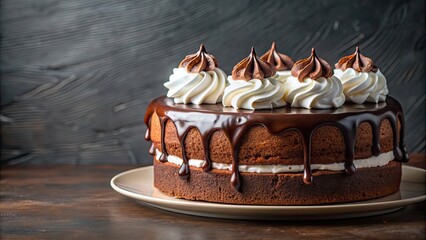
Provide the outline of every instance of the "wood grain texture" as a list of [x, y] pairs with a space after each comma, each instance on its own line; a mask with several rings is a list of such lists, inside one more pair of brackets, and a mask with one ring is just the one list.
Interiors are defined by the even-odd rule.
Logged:
[[145, 127], [142, 121], [146, 107], [150, 100], [167, 92], [163, 85], [173, 69], [185, 55], [196, 51], [200, 43], [205, 43], [208, 51], [216, 56], [222, 69], [229, 73], [235, 63], [247, 55], [251, 46], [255, 46], [259, 53], [266, 51], [273, 40], [277, 42], [279, 50], [297, 59], [308, 56], [311, 47], [316, 47], [317, 54], [334, 64], [341, 56], [352, 53], [355, 46], [359, 45], [364, 53], [373, 59], [387, 77], [391, 95], [400, 100], [405, 111], [407, 126], [406, 146], [410, 152], [425, 152], [425, 2], [421, 0], [403, 1], [341, 1], [337, 0], [321, 1], [179, 1], [163, 0], [137, 1], [87, 0], [59, 1], [54, 0], [31, 1], [5, 0], [0, 2], [1, 41], [0, 45], [1, 109], [2, 163], [12, 164], [29, 163], [33, 164], [54, 163], [81, 164], [138, 164], [151, 162], [148, 152], [148, 144], [143, 139]]
[[[113, 191], [107, 183], [117, 173], [128, 170], [129, 166], [79, 166], [61, 165], [59, 166], [5, 166], [1, 169], [0, 190], [1, 199], [0, 206], [0, 239], [224, 239], [361, 239], [424, 239], [426, 202], [410, 205], [401, 210], [389, 214], [371, 217], [342, 220], [314, 221], [250, 221], [203, 218], [168, 212], [141, 205]], [[414, 156], [411, 164], [425, 165], [425, 154]]]

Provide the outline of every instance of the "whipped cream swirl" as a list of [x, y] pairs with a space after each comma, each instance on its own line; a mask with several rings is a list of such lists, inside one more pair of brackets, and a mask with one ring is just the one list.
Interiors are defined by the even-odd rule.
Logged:
[[385, 101], [386, 97], [389, 92], [385, 76], [381, 73], [379, 69], [375, 72], [372, 71], [368, 72], [359, 72], [352, 68], [347, 68], [346, 70], [336, 69], [334, 71], [335, 76], [339, 78], [343, 85], [343, 91], [346, 97], [346, 101], [350, 101], [359, 104], [366, 102], [372, 102], [377, 103], [380, 101]]
[[273, 77], [280, 81], [281, 81], [285, 82], [288, 77], [292, 76], [291, 71], [292, 70], [285, 70], [281, 71], [277, 71], [275, 76]]
[[224, 94], [222, 102], [225, 107], [231, 106], [237, 109], [247, 109], [251, 110], [260, 109], [271, 109], [281, 107], [286, 105], [283, 96], [285, 91], [283, 85], [283, 83], [275, 78], [276, 72], [274, 65], [270, 63], [258, 58], [253, 47], [252, 46], [250, 55], [242, 60], [234, 66], [231, 76], [228, 77], [229, 86], [225, 88]]
[[271, 109], [281, 107], [286, 105], [283, 96], [285, 91], [284, 86], [282, 82], [272, 77], [268, 78], [261, 79], [252, 79], [248, 81], [244, 80], [235, 80], [229, 75], [228, 80], [230, 85], [225, 88], [224, 94], [222, 102], [225, 107], [231, 106], [237, 109], [248, 109], [252, 110], [257, 109]]
[[303, 81], [299, 81], [297, 77], [291, 76], [284, 82], [285, 93], [284, 98], [293, 107], [301, 107], [309, 109], [314, 108], [322, 109], [333, 108], [337, 108], [344, 104], [345, 100], [342, 84], [338, 78], [334, 76], [328, 77], [330, 78], [321, 77], [315, 80], [309, 77], [305, 78]]
[[164, 84], [165, 87], [169, 89], [167, 96], [173, 98], [175, 103], [191, 104], [215, 104], [221, 102], [226, 83], [226, 74], [220, 69], [216, 67], [211, 71], [201, 71], [197, 73], [187, 72], [186, 68], [173, 68], [173, 74], [169, 77], [169, 81]]

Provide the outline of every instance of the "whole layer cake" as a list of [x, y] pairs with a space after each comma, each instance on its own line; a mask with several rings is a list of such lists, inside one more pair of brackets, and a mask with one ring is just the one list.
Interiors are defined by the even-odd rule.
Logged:
[[[221, 84], [222, 70], [212, 67], [208, 70], [212, 80], [216, 78], [215, 89], [220, 88], [224, 92], [223, 96], [212, 91], [202, 98], [197, 95], [192, 99], [187, 97], [192, 89], [185, 89], [186, 96], [178, 97], [159, 97], [150, 103], [145, 116], [145, 122], [148, 127], [145, 139], [152, 141], [150, 152], [154, 157], [154, 186], [162, 192], [168, 195], [186, 199], [223, 203], [274, 205], [304, 205], [333, 203], [364, 200], [388, 195], [398, 191], [401, 178], [401, 161], [408, 160], [403, 140], [404, 130], [404, 120], [401, 106], [395, 99], [388, 97], [379, 102], [347, 103], [343, 104], [345, 84], [340, 84], [340, 92], [332, 93], [334, 97], [330, 104], [337, 105], [327, 109], [308, 109], [291, 106], [295, 104], [306, 106], [306, 100], [299, 100], [290, 92], [282, 91], [280, 98], [274, 98], [281, 88], [293, 80], [287, 78], [283, 81], [272, 78], [262, 81], [262, 86], [275, 86], [271, 92], [274, 100], [270, 102], [271, 109], [246, 110], [238, 108], [238, 101], [244, 94], [231, 95], [235, 89], [247, 88], [247, 84], [253, 82], [254, 86], [258, 83], [252, 80], [233, 84], [239, 73], [250, 79], [257, 74], [266, 79], [271, 75], [277, 76], [274, 70], [265, 77], [265, 73], [275, 65], [257, 58], [253, 49], [252, 54], [233, 69], [233, 75], [229, 85]], [[200, 61], [209, 57], [202, 46], [197, 54], [188, 56], [181, 63], [180, 68], [190, 66], [189, 73], [197, 64], [192, 63], [198, 56]], [[259, 64], [251, 69], [266, 69], [262, 74], [253, 72], [249, 77], [245, 71], [248, 64]], [[255, 106], [269, 106], [263, 101], [254, 101], [247, 106], [247, 99], [243, 104], [244, 108]], [[324, 75], [324, 83], [333, 83], [333, 77], [329, 72]], [[310, 100], [308, 106], [326, 106], [327, 102], [318, 103]], [[214, 94], [210, 104], [196, 104]], [[224, 106], [227, 98], [235, 99], [236, 95], [240, 98], [229, 102], [233, 107]], [[212, 58], [203, 68], [216, 64]], [[311, 56], [314, 61], [320, 62], [313, 51]], [[171, 91], [175, 83], [171, 81], [167, 86]], [[173, 74], [178, 74], [181, 69], [175, 69]], [[281, 76], [291, 76], [283, 71]], [[284, 106], [290, 99], [292, 104]], [[270, 51], [276, 51], [274, 44]], [[222, 103], [216, 103], [222, 97]], [[261, 58], [267, 58], [266, 54]], [[199, 75], [188, 75], [194, 77]]]

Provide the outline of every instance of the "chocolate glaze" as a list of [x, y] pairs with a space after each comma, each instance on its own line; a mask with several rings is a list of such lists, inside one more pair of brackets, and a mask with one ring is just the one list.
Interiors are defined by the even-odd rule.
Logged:
[[[407, 162], [409, 158], [405, 148], [404, 139], [404, 120], [401, 105], [394, 99], [388, 96], [386, 102], [358, 104], [346, 104], [336, 109], [307, 109], [286, 107], [270, 110], [243, 110], [224, 107], [220, 104], [208, 105], [175, 104], [171, 98], [160, 97], [152, 101], [148, 107], [144, 120], [147, 126], [146, 139], [150, 141], [150, 123], [152, 114], [156, 113], [160, 119], [161, 127], [161, 147], [162, 153], [159, 161], [163, 162], [167, 161], [167, 152], [165, 142], [165, 125], [168, 120], [172, 121], [177, 130], [177, 134], [182, 150], [183, 163], [178, 171], [182, 179], [189, 179], [190, 171], [185, 149], [184, 140], [190, 129], [195, 128], [200, 132], [206, 160], [202, 170], [207, 172], [211, 170], [212, 164], [209, 154], [209, 144], [212, 133], [218, 130], [222, 130], [231, 143], [232, 151], [232, 170], [231, 185], [235, 190], [240, 191], [242, 183], [240, 177], [238, 165], [238, 154], [241, 141], [246, 131], [253, 125], [262, 125], [272, 134], [278, 135], [290, 130], [297, 130], [302, 137], [304, 146], [304, 175], [303, 179], [306, 184], [312, 183], [311, 160], [311, 145], [313, 133], [321, 126], [330, 125], [338, 127], [342, 132], [345, 140], [346, 150], [345, 172], [350, 175], [357, 172], [353, 163], [356, 135], [359, 124], [363, 122], [368, 122], [372, 125], [373, 137], [372, 154], [377, 157], [380, 153], [380, 123], [387, 118], [392, 126], [395, 161]], [[402, 124], [398, 135], [398, 120]], [[150, 149], [150, 153], [155, 151]]]

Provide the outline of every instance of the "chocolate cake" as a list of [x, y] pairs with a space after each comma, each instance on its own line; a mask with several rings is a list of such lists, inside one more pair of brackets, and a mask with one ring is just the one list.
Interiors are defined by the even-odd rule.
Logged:
[[[165, 194], [180, 198], [221, 203], [273, 205], [298, 205], [325, 204], [364, 200], [385, 196], [398, 191], [401, 178], [401, 162], [409, 161], [404, 145], [404, 120], [401, 105], [393, 97], [388, 97], [383, 101], [358, 103], [344, 102], [343, 85], [324, 60], [317, 57], [314, 50], [309, 58], [300, 60], [294, 64], [292, 71], [293, 77], [304, 84], [330, 83], [333, 87], [337, 78], [340, 89], [326, 92], [329, 100], [318, 103], [313, 100], [298, 99], [299, 95], [292, 96], [291, 87], [285, 88], [287, 82], [274, 79], [276, 72], [274, 65], [257, 57], [254, 50], [235, 67], [226, 87], [222, 84], [224, 80], [215, 58], [202, 46], [198, 53], [186, 57], [180, 65], [181, 70], [175, 69], [166, 86], [170, 89], [167, 97], [159, 97], [150, 103], [145, 116], [145, 122], [148, 127], [145, 138], [152, 143], [149, 151], [154, 157], [154, 186]], [[216, 81], [215, 85], [222, 89], [204, 87], [197, 90], [197, 86], [203, 85], [203, 81]], [[302, 103], [305, 108], [293, 107], [294, 102]], [[246, 90], [253, 85], [256, 90]], [[201, 103], [208, 98], [209, 104]], [[285, 100], [287, 93], [291, 101]], [[245, 99], [243, 103], [239, 102], [241, 98]], [[279, 58], [271, 58], [276, 62]], [[363, 64], [362, 59], [357, 62]]]

